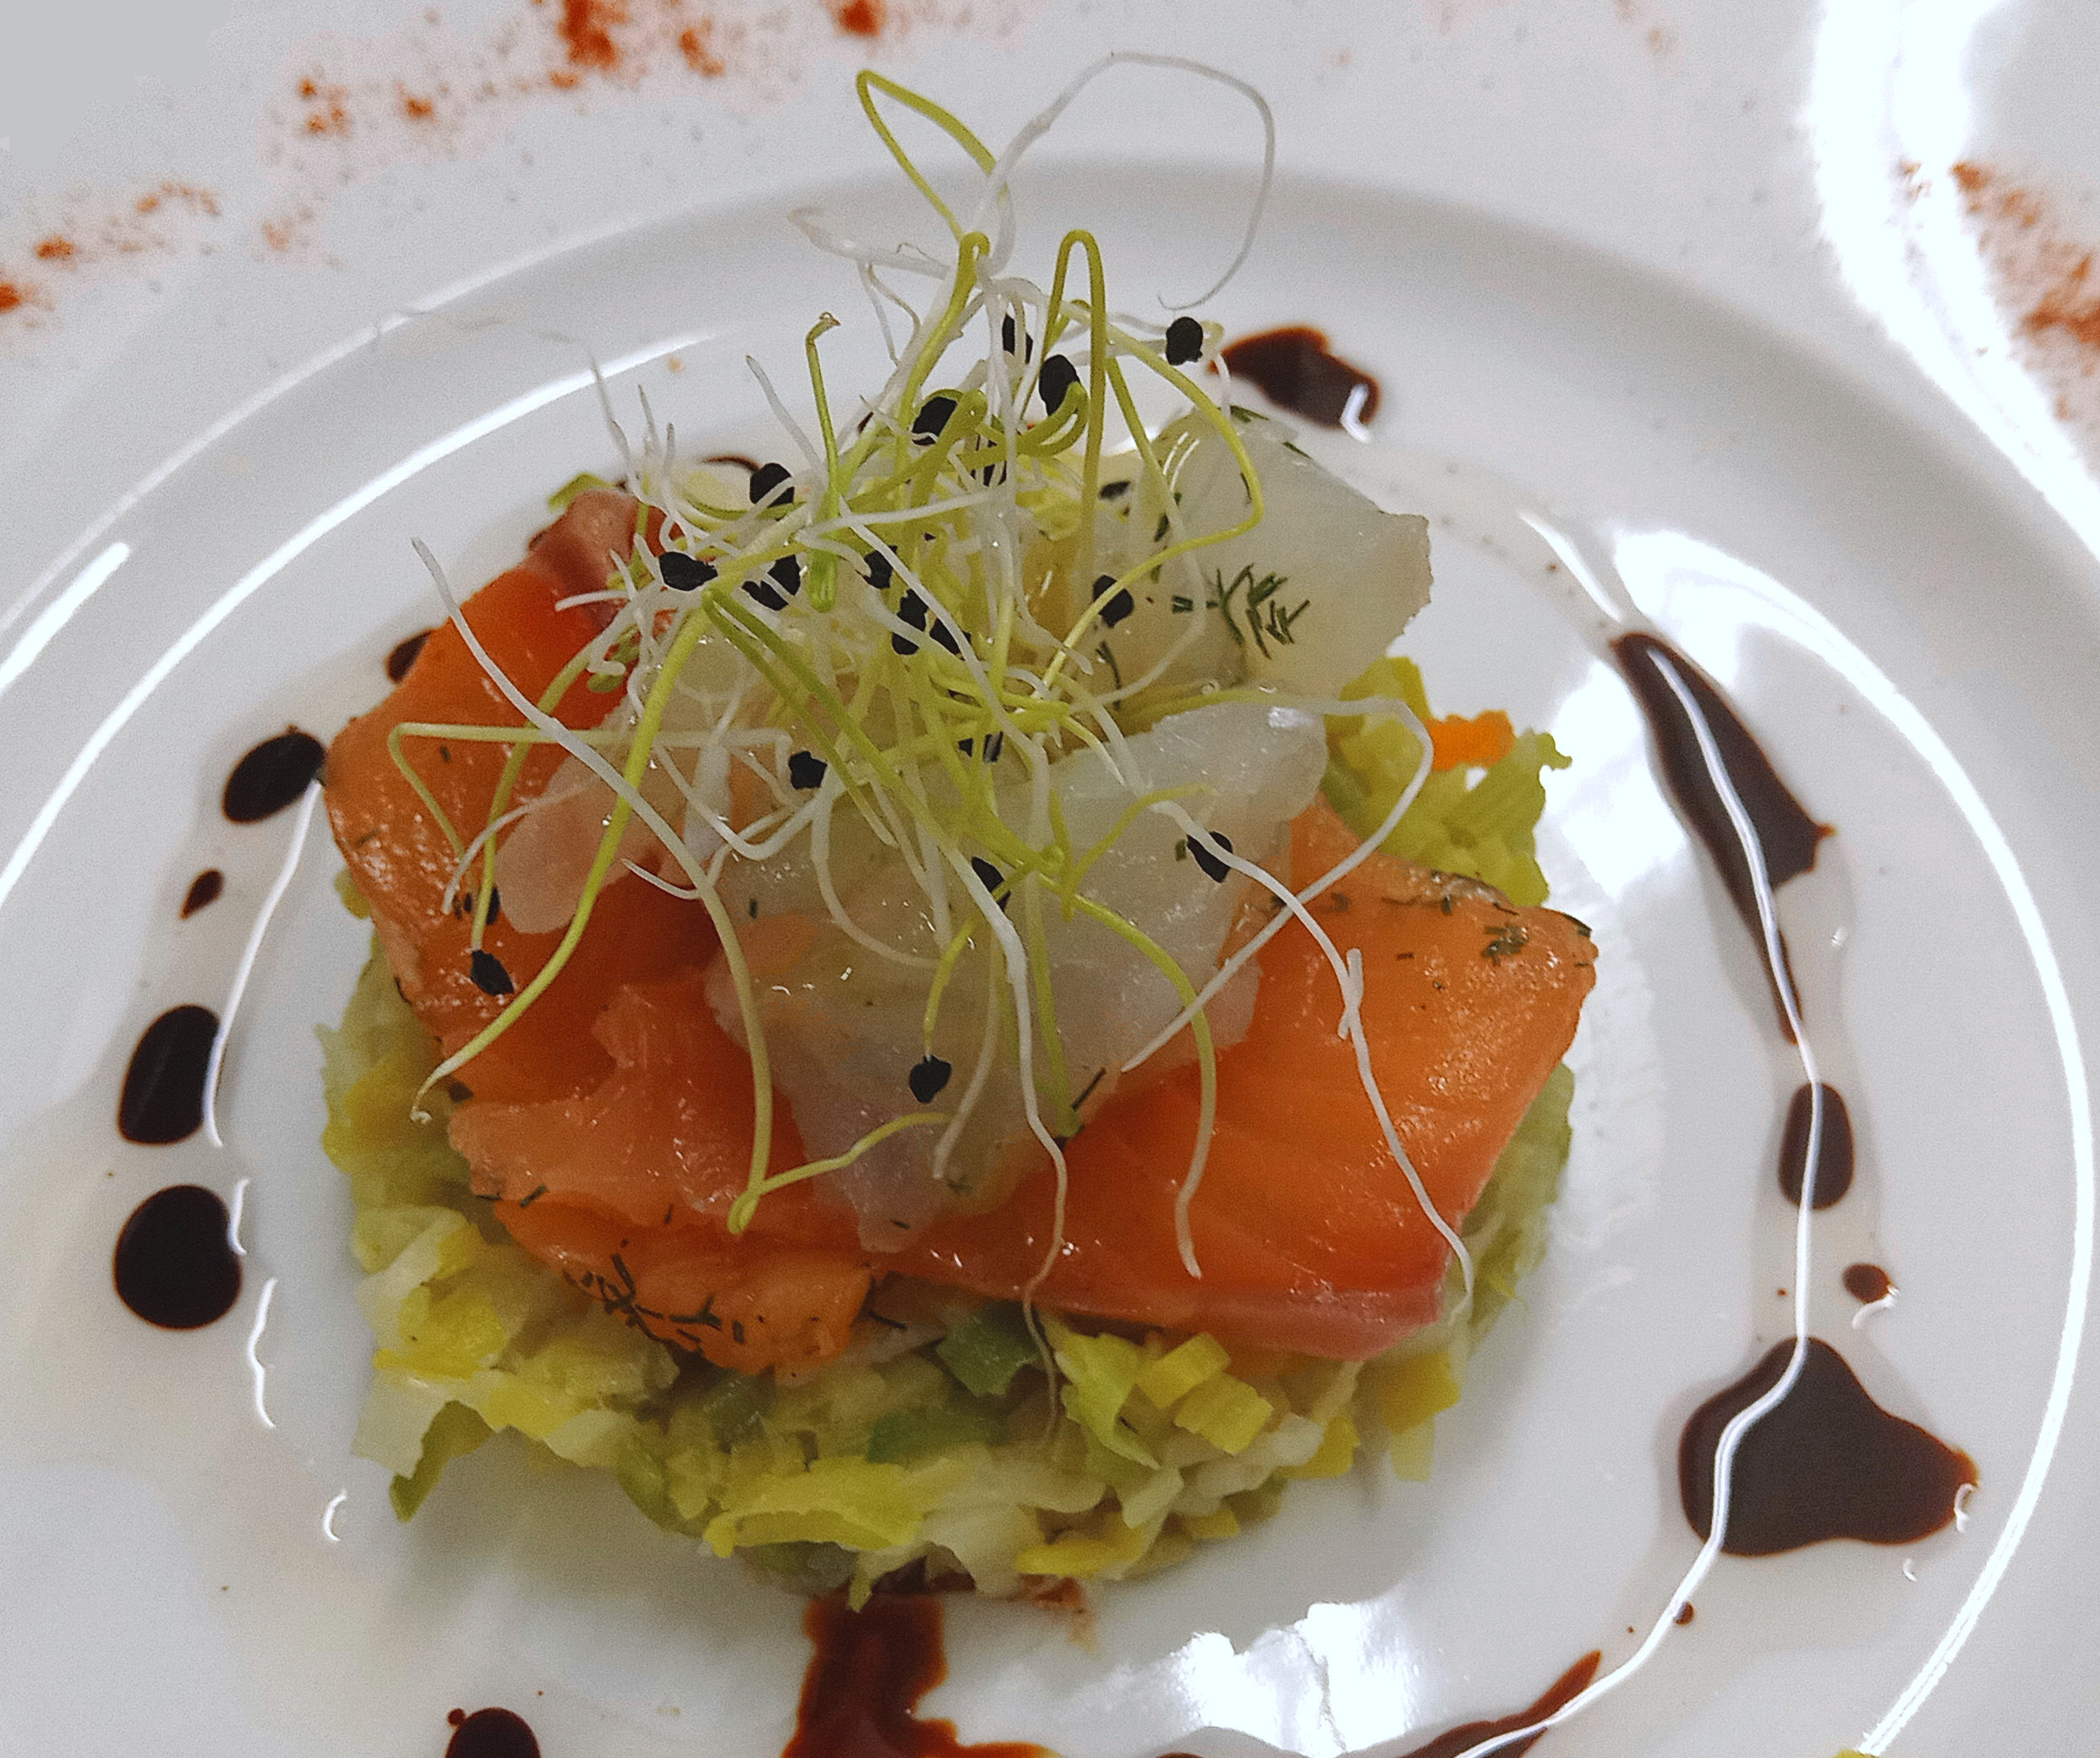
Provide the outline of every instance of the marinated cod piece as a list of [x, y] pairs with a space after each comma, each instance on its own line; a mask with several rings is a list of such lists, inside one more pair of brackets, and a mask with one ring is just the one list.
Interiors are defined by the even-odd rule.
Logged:
[[[1387, 512], [1303, 453], [1288, 424], [1235, 408], [1238, 436], [1261, 483], [1265, 515], [1255, 528], [1171, 560], [1109, 599], [1085, 647], [1123, 685], [1168, 692], [1253, 680], [1315, 698], [1332, 699], [1391, 643], [1428, 600], [1432, 585], [1426, 519]], [[1133, 452], [1109, 460], [1093, 524], [1092, 580], [1078, 581], [1079, 543], [1069, 536], [1048, 551], [1057, 574], [1046, 591], [1046, 615], [1071, 619], [1092, 594], [1189, 533], [1228, 530], [1244, 521], [1252, 503], [1237, 459], [1215, 429], [1190, 413], [1168, 424], [1151, 442], [1173, 488], [1165, 493]]]
[[[1049, 1003], [1036, 1010], [1033, 1068], [1044, 1131], [1069, 1135], [1124, 1083], [1123, 1065], [1173, 1020], [1189, 996], [1158, 965], [1163, 957], [1197, 986], [1208, 980], [1252, 882], [1182, 825], [1193, 822], [1242, 858], [1258, 863], [1279, 853], [1288, 822], [1315, 797], [1326, 760], [1324, 724], [1317, 717], [1267, 702], [1235, 702], [1189, 710], [1125, 741], [1115, 756], [1085, 748], [1048, 766], [1041, 830], [1060, 822], [1075, 882], [1073, 897], [1115, 916], [1151, 943], [1149, 951], [1094, 914], [1030, 893], [1014, 900], [995, 860], [974, 854], [969, 880], [990, 891], [1004, 919], [994, 924], [972, 909], [960, 871], [943, 876], [955, 901], [948, 923], [935, 920], [926, 885], [894, 852], [837, 881], [851, 934], [831, 920], [763, 912], [745, 935], [777, 1087], [789, 1098], [806, 1149], [818, 1159], [841, 1155], [879, 1127], [972, 1090], [976, 1102], [962, 1128], [914, 1127], [888, 1136], [834, 1177], [856, 1211], [864, 1247], [890, 1253], [955, 1201], [995, 1208], [1021, 1170], [1045, 1158], [1031, 1126], [1010, 1010], [1010, 972], [1025, 943]], [[1228, 1043], [1243, 1033], [1252, 998], [1243, 984], [1211, 1010], [1213, 1038]], [[741, 1040], [744, 1022], [724, 965], [715, 964], [709, 996], [724, 1029]], [[925, 1033], [930, 980], [949, 942], [967, 932], [971, 943], [950, 964], [936, 1024]], [[1025, 828], [1034, 810], [1025, 781], [999, 789], [999, 819]]]

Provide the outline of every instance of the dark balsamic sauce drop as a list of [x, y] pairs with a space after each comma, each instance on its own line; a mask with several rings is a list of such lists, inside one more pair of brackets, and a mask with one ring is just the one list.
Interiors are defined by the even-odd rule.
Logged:
[[[1855, 1169], [1855, 1143], [1848, 1107], [1840, 1092], [1824, 1084], [1822, 1129], [1812, 1208], [1820, 1212], [1840, 1201], [1851, 1189]], [[1790, 1203], [1798, 1206], [1804, 1190], [1813, 1105], [1813, 1089], [1805, 1083], [1793, 1094], [1785, 1122], [1777, 1168], [1780, 1187]]]
[[446, 1718], [455, 1730], [446, 1746], [446, 1758], [539, 1758], [540, 1747], [529, 1725], [513, 1712], [501, 1707], [486, 1707], [468, 1714], [455, 1708]]
[[238, 1299], [243, 1281], [240, 1261], [231, 1243], [228, 1210], [216, 1193], [196, 1185], [177, 1185], [155, 1193], [135, 1209], [121, 1230], [113, 1254], [112, 1270], [117, 1293], [131, 1311], [150, 1324], [170, 1329], [192, 1329], [211, 1324], [226, 1314]]
[[1885, 1299], [1895, 1291], [1895, 1284], [1886, 1269], [1876, 1264], [1862, 1262], [1849, 1265], [1843, 1273], [1842, 1281], [1846, 1291], [1863, 1304], [1872, 1304]]
[[222, 893], [225, 882], [223, 873], [216, 868], [208, 868], [196, 874], [186, 893], [180, 910], [180, 917], [185, 920], [216, 900]]
[[[1761, 956], [1765, 945], [1753, 872], [1702, 748], [1702, 730], [1715, 750], [1720, 764], [1757, 836], [1765, 880], [1772, 891], [1813, 867], [1819, 843], [1830, 829], [1811, 816], [1780, 779], [1758, 741], [1717, 688], [1684, 656], [1655, 636], [1638, 632], [1620, 636], [1611, 643], [1657, 744], [1665, 782], [1683, 819], [1704, 844]], [[1776, 1003], [1782, 978], [1767, 964]], [[1693, 700], [1691, 712], [1673, 686], [1673, 678]], [[1793, 1035], [1781, 1006], [1780, 1025], [1791, 1043]]]
[[803, 1684], [795, 1732], [782, 1758], [1049, 1758], [1040, 1747], [1021, 1744], [960, 1744], [952, 1723], [920, 1718], [916, 1712], [919, 1701], [945, 1677], [940, 1602], [930, 1595], [878, 1593], [856, 1613], [838, 1595], [811, 1601], [805, 1613], [804, 1628], [816, 1647]]
[[405, 637], [391, 649], [385, 662], [386, 674], [391, 682], [397, 685], [403, 681], [417, 660], [433, 631], [426, 629]]
[[1377, 413], [1381, 390], [1375, 378], [1331, 352], [1325, 333], [1307, 326], [1288, 326], [1245, 337], [1225, 346], [1221, 355], [1233, 374], [1253, 381], [1271, 403], [1328, 428], [1341, 427], [1353, 396], [1360, 389], [1364, 394], [1355, 418], [1366, 423]]
[[[1784, 1400], [1747, 1432], [1735, 1455], [1725, 1551], [1739, 1556], [1769, 1555], [1840, 1537], [1889, 1545], [1915, 1542], [1952, 1522], [1958, 1493], [1977, 1482], [1977, 1467], [1967, 1455], [1876, 1405], [1835, 1348], [1812, 1337], [1800, 1377]], [[1747, 1375], [1709, 1399], [1687, 1422], [1680, 1444], [1680, 1488], [1685, 1516], [1703, 1540], [1710, 1531], [1716, 1446], [1728, 1422], [1780, 1381], [1794, 1346], [1791, 1339], [1775, 1346]]]
[[[1523, 1728], [1557, 1712], [1589, 1684], [1600, 1665], [1601, 1653], [1594, 1650], [1574, 1663], [1537, 1701], [1522, 1711], [1497, 1719], [1474, 1722], [1452, 1728], [1425, 1744], [1402, 1755], [1402, 1758], [1457, 1758], [1483, 1741]], [[1544, 1737], [1542, 1733], [1502, 1747], [1497, 1758], [1518, 1758]]]
[[213, 1011], [195, 1004], [181, 1004], [161, 1013], [142, 1033], [128, 1064], [118, 1107], [118, 1127], [125, 1139], [145, 1145], [166, 1145], [183, 1140], [201, 1127], [210, 1056], [220, 1023]]
[[298, 800], [321, 771], [325, 749], [314, 736], [293, 728], [254, 746], [239, 760], [226, 784], [221, 800], [225, 816], [233, 822], [244, 824], [261, 822]]

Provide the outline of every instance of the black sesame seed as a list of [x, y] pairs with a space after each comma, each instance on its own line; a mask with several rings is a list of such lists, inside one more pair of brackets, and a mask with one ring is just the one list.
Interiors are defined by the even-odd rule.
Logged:
[[1009, 313], [1002, 319], [1001, 333], [1003, 351], [1010, 355], [1020, 351], [1025, 360], [1032, 357], [1033, 347], [1032, 338], [1018, 330], [1014, 316]]
[[958, 741], [956, 748], [962, 756], [968, 756], [974, 755], [975, 748], [975, 739], [966, 738]]
[[956, 400], [952, 396], [942, 393], [928, 398], [921, 406], [912, 424], [912, 431], [916, 438], [929, 442], [938, 439], [956, 408]]
[[742, 590], [756, 602], [763, 607], [777, 612], [785, 609], [785, 598], [774, 586], [765, 580], [749, 580], [742, 582]]
[[923, 631], [927, 627], [928, 608], [925, 600], [915, 588], [905, 592], [899, 605], [897, 613], [900, 620], [913, 629]]
[[716, 577], [718, 570], [712, 562], [675, 550], [667, 550], [659, 559], [659, 571], [665, 587], [675, 591], [690, 592], [705, 586]]
[[790, 554], [779, 559], [769, 566], [768, 572], [771, 577], [789, 597], [799, 593], [802, 582], [801, 566], [798, 556]]
[[1004, 742], [1004, 733], [994, 733], [987, 742], [984, 753], [984, 760], [988, 763], [995, 763], [999, 761], [1003, 754]]
[[788, 773], [790, 783], [796, 789], [805, 790], [814, 789], [821, 786], [828, 773], [828, 765], [824, 760], [807, 750], [792, 751], [788, 760]]
[[1128, 587], [1117, 591], [1107, 601], [1102, 609], [1101, 620], [1104, 625], [1113, 628], [1135, 612], [1135, 602]]
[[892, 632], [891, 643], [894, 652], [907, 658], [919, 652], [919, 643], [910, 637], [900, 633]]
[[970, 861], [974, 873], [986, 889], [996, 896], [1005, 883], [1004, 876], [993, 864], [982, 857], [972, 856]]
[[948, 1061], [929, 1053], [913, 1066], [907, 1077], [909, 1087], [915, 1099], [921, 1104], [929, 1102], [943, 1090], [950, 1079], [953, 1067]]
[[791, 480], [791, 475], [785, 467], [777, 462], [768, 462], [759, 467], [751, 476], [749, 484], [750, 499], [753, 505], [765, 505], [775, 491]]
[[1100, 499], [1109, 500], [1119, 500], [1128, 494], [1135, 485], [1135, 478], [1124, 478], [1103, 483], [1098, 492]]
[[1229, 854], [1233, 849], [1230, 839], [1222, 832], [1212, 831], [1206, 833], [1207, 838], [1190, 837], [1187, 844], [1189, 852], [1201, 871], [1214, 882], [1224, 882], [1231, 870], [1209, 844], [1214, 844], [1216, 849]]
[[1079, 382], [1078, 370], [1066, 357], [1053, 354], [1046, 359], [1039, 376], [1039, 390], [1046, 411], [1054, 413], [1064, 402], [1068, 394]]
[[472, 951], [470, 960], [470, 977], [477, 986], [492, 996], [512, 994], [515, 985], [501, 961], [484, 948], [476, 948]]
[[878, 592], [887, 590], [892, 582], [894, 576], [893, 565], [888, 554], [877, 549], [869, 553], [865, 559], [867, 576], [871, 585]]
[[932, 625], [930, 632], [936, 643], [952, 654], [960, 655], [960, 648], [955, 635], [946, 623], [936, 620]]
[[1184, 315], [1176, 319], [1168, 328], [1165, 336], [1165, 358], [1170, 364], [1181, 365], [1197, 360], [1201, 355], [1204, 337], [1201, 324], [1191, 316]]

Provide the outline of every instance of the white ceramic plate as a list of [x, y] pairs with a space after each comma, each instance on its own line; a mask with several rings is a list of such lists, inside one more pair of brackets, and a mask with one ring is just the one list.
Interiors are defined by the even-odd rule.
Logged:
[[[1541, 851], [1561, 903], [1595, 927], [1601, 975], [1578, 1044], [1578, 1140], [1550, 1259], [1480, 1356], [1427, 1486], [1379, 1473], [1299, 1488], [1280, 1519], [1169, 1574], [1103, 1594], [1093, 1647], [1025, 1608], [952, 1605], [949, 1683], [933, 1701], [969, 1739], [1031, 1739], [1077, 1755], [1403, 1750], [1453, 1723], [1516, 1709], [1589, 1648], [1616, 1662], [1661, 1613], [1695, 1546], [1676, 1504], [1675, 1444], [1684, 1416], [1790, 1325], [1789, 1215], [1771, 1177], [1779, 1111], [1796, 1079], [1746, 939], [1654, 781], [1643, 733], [1572, 574], [1613, 583], [1730, 691], [1809, 808], [1839, 827], [1824, 862], [1850, 889], [1841, 988], [1829, 997], [1865, 1153], [1861, 1185], [1818, 1226], [1813, 1313], [1883, 1402], [1969, 1450], [1982, 1474], [1965, 1526], [1905, 1552], [1845, 1544], [1720, 1568], [1649, 1669], [1543, 1749], [1560, 1758], [1879, 1750], [1934, 1690], [2021, 1550], [2069, 1411], [2092, 1220], [2083, 1051], [2099, 991], [2078, 902], [2097, 850], [2076, 707], [2100, 669], [2091, 555], [1956, 420], [1921, 421], [1831, 362], [1648, 268], [1469, 206], [1332, 175], [1320, 64], [1277, 63], [1288, 168], [1246, 272], [1206, 311], [1235, 329], [1315, 321], [1386, 384], [1377, 444], [1326, 449], [1375, 493], [1435, 516], [1438, 596], [1410, 637], [1442, 708], [1506, 706], [1575, 755], [1552, 789]], [[111, 1125], [124, 1056], [144, 1024], [178, 1000], [220, 1004], [292, 825], [227, 826], [215, 802], [232, 759], [291, 720], [325, 734], [381, 692], [387, 647], [434, 614], [409, 538], [471, 579], [514, 555], [551, 486], [612, 456], [588, 385], [588, 353], [696, 440], [764, 433], [746, 352], [790, 374], [811, 313], [839, 312], [833, 372], [878, 358], [851, 280], [782, 222], [791, 200], [814, 200], [875, 237], [922, 230], [895, 187], [839, 141], [844, 63], [824, 49], [803, 93], [739, 128], [763, 149], [810, 130], [824, 175], [743, 170], [727, 194], [523, 256], [524, 227], [483, 221], [475, 260], [499, 268], [447, 296], [397, 266], [378, 277], [421, 307], [246, 404], [189, 391], [223, 421], [150, 480], [143, 467], [195, 430], [153, 410], [109, 494], [98, 461], [56, 478], [28, 434], [8, 433], [31, 565], [88, 534], [7, 625], [0, 654], [0, 961], [18, 999], [0, 1025], [0, 1228], [17, 1268], [0, 1302], [0, 1527], [8, 1556], [6, 1747], [319, 1755], [441, 1750], [446, 1709], [503, 1702], [528, 1716], [546, 1752], [772, 1754], [785, 1739], [805, 1654], [794, 1602], [642, 1522], [609, 1482], [538, 1472], [497, 1446], [458, 1466], [413, 1526], [394, 1524], [380, 1471], [348, 1452], [369, 1344], [352, 1305], [344, 1193], [321, 1156], [314, 1024], [337, 1013], [362, 952], [317, 843], [297, 869], [235, 1024], [220, 1113], [228, 1146], [126, 1147]], [[1194, 290], [1231, 251], [1248, 188], [1236, 121], [1159, 76], [1120, 74], [1127, 101], [1025, 184], [1036, 243], [1080, 219], [1101, 232], [1125, 304]], [[246, 1293], [219, 1326], [182, 1335], [139, 1324], [110, 1293], [109, 1246], [141, 1196], [183, 1178], [245, 1193]], [[164, 313], [82, 390], [48, 351], [5, 363], [69, 440], [129, 358], [150, 382], [186, 383]], [[1085, 30], [1038, 27], [1021, 52], [943, 41], [917, 74], [934, 86], [989, 67], [1042, 97], [1085, 57]], [[2018, 1694], [1956, 1669], [1941, 1695], [2042, 1739], [2091, 1699], [2090, 1685]], [[1903, 1297], [1857, 1329], [1837, 1273], [1859, 1258], [1887, 1264]], [[200, 281], [190, 310], [246, 309], [273, 344], [298, 334], [238, 277]], [[573, 151], [591, 125], [627, 142], [642, 125], [605, 96], [598, 117], [518, 128]], [[1954, 1753], [1954, 1713], [1928, 1707], [1898, 1750]], [[190, 875], [222, 867], [227, 897], [178, 924]], [[1364, 30], [1366, 57], [1405, 46], [1398, 26]], [[1192, 167], [1184, 145], [1216, 138], [1223, 165]]]

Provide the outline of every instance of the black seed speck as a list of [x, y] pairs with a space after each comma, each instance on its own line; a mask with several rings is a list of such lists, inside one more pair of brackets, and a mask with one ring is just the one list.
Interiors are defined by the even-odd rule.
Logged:
[[1055, 413], [1080, 379], [1077, 369], [1067, 358], [1061, 355], [1053, 355], [1046, 358], [1039, 377], [1039, 389], [1046, 412]]
[[1200, 323], [1192, 316], [1184, 315], [1176, 319], [1168, 328], [1165, 336], [1165, 357], [1170, 364], [1181, 365], [1197, 360], [1202, 352], [1203, 333]]
[[484, 948], [476, 948], [472, 951], [470, 960], [470, 977], [476, 985], [491, 996], [503, 996], [513, 993], [514, 983], [501, 961]]
[[752, 473], [749, 483], [749, 494], [752, 505], [764, 505], [774, 492], [790, 481], [790, 473], [785, 467], [777, 462], [767, 462]]
[[871, 585], [878, 591], [886, 591], [892, 582], [894, 576], [893, 565], [887, 553], [877, 549], [868, 553], [865, 559], [867, 576]]
[[921, 406], [912, 424], [912, 433], [920, 440], [929, 442], [939, 437], [957, 407], [954, 397], [943, 394], [929, 397]]
[[788, 773], [791, 785], [798, 789], [809, 790], [821, 786], [828, 773], [828, 765], [823, 759], [807, 751], [796, 751], [790, 754], [788, 763]]
[[913, 1066], [908, 1076], [908, 1084], [915, 1100], [922, 1104], [929, 1102], [945, 1088], [952, 1075], [952, 1066], [948, 1061], [929, 1053]]
[[789, 596], [794, 596], [801, 592], [802, 582], [801, 565], [798, 557], [791, 554], [779, 559], [771, 565], [768, 571], [772, 580]]
[[675, 591], [690, 592], [704, 587], [716, 577], [718, 570], [712, 562], [675, 550], [667, 550], [659, 559], [659, 571], [665, 587]]
[[[1189, 852], [1202, 872], [1215, 882], [1223, 883], [1231, 870], [1206, 842], [1205, 838], [1192, 837], [1188, 841]], [[1207, 842], [1225, 853], [1232, 852], [1233, 845], [1228, 837], [1220, 832], [1207, 832]]]
[[971, 856], [971, 865], [974, 873], [986, 889], [996, 896], [1005, 882], [1004, 876], [993, 863], [981, 857]]

